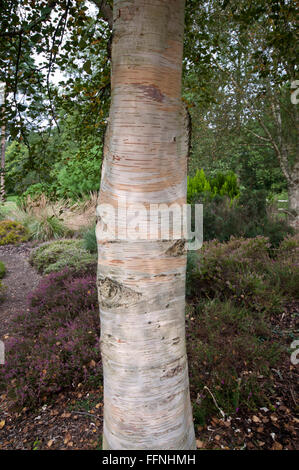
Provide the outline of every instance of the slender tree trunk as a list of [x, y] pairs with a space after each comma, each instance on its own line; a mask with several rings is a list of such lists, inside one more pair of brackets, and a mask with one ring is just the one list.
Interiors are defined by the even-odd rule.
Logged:
[[[277, 145], [270, 133], [269, 132], [271, 144], [276, 152], [281, 169], [286, 179], [288, 188], [288, 211], [289, 215], [288, 219], [289, 223], [295, 230], [299, 230], [299, 160], [298, 149], [295, 157], [295, 161], [292, 167], [291, 166], [286, 143], [284, 139], [283, 126], [281, 110], [279, 101], [275, 101], [275, 97], [280, 95], [278, 89], [272, 96], [271, 108], [273, 116], [276, 123], [277, 141]], [[298, 119], [296, 111], [296, 104], [292, 108], [294, 115], [294, 122], [298, 124]]]
[[[175, 242], [169, 239], [113, 240], [106, 231], [104, 216], [98, 217], [97, 230], [99, 260], [98, 265], [98, 283], [101, 324], [101, 342], [104, 376], [104, 426], [103, 449], [195, 449], [194, 431], [189, 391], [189, 384], [185, 340], [185, 285], [186, 255], [183, 242]], [[184, 19], [184, 0], [114, 0], [112, 59], [112, 90], [109, 122], [106, 134], [99, 205], [107, 203], [125, 208], [132, 204], [184, 204], [186, 200], [186, 162], [188, 150], [188, 132], [186, 126], [186, 114], [181, 101], [181, 79]], [[139, 224], [139, 233], [147, 233], [146, 215]]]
[[289, 210], [291, 214], [289, 218], [290, 225], [296, 230], [299, 230], [299, 161], [296, 161], [292, 169], [292, 178], [288, 186], [288, 188]]

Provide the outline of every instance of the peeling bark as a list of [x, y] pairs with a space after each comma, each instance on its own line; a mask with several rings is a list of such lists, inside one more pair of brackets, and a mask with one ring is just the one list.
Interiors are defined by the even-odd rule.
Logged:
[[165, 253], [171, 256], [180, 256], [186, 253], [185, 240], [177, 240]]
[[122, 285], [121, 284], [107, 277], [103, 279], [98, 279], [99, 301], [100, 306], [106, 307], [115, 308], [122, 306], [128, 306], [132, 305], [138, 301], [142, 294]]
[[[104, 374], [104, 424], [103, 449], [196, 449], [190, 399], [185, 337], [185, 288], [186, 256], [183, 240], [111, 240], [104, 232], [104, 221], [98, 217], [97, 227], [98, 253], [98, 279], [101, 325], [101, 345]], [[186, 203], [186, 175], [188, 144], [185, 122], [186, 115], [181, 100], [181, 82], [184, 18], [184, 0], [114, 0], [112, 59], [112, 89], [109, 125], [106, 134], [99, 203], [122, 204], [178, 204]]]

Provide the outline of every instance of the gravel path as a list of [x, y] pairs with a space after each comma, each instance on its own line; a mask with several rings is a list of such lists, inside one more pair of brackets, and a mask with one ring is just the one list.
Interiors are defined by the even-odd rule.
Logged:
[[14, 246], [8, 245], [4, 246], [0, 246], [0, 260], [6, 265], [6, 274], [3, 280], [3, 284], [6, 290], [4, 303], [0, 304], [0, 339], [2, 339], [5, 335], [10, 333], [11, 329], [11, 319], [14, 314], [24, 311], [28, 308], [27, 301], [27, 296], [38, 285], [41, 276], [37, 274], [28, 261], [29, 254], [32, 247], [32, 243], [25, 243], [18, 246]]

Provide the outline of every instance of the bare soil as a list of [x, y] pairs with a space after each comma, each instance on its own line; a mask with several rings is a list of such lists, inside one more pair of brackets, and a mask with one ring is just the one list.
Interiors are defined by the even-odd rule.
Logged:
[[5, 287], [5, 300], [0, 306], [0, 339], [11, 332], [12, 326], [12, 318], [15, 314], [23, 312], [28, 308], [27, 301], [28, 294], [34, 290], [38, 284], [41, 277], [28, 262], [30, 251], [35, 244], [31, 242], [16, 246], [12, 245], [0, 246], [0, 260], [6, 265], [6, 274], [3, 280], [3, 284]]

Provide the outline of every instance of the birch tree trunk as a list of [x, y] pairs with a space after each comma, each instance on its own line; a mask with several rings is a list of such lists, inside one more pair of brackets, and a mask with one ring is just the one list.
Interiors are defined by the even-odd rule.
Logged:
[[[149, 240], [113, 239], [106, 230], [104, 217], [99, 216], [96, 229], [98, 244], [98, 284], [101, 325], [101, 342], [104, 376], [104, 424], [103, 449], [196, 449], [190, 398], [185, 339], [185, 285], [186, 255], [183, 241], [157, 238]], [[184, 19], [184, 0], [114, 0], [113, 23], [111, 102], [109, 121], [106, 133], [99, 205], [106, 203], [124, 208], [132, 204], [184, 204], [186, 200], [186, 164], [188, 149], [188, 133], [186, 127], [186, 115], [181, 100], [181, 79]], [[139, 225], [139, 233], [146, 233], [148, 216], [144, 216]]]

